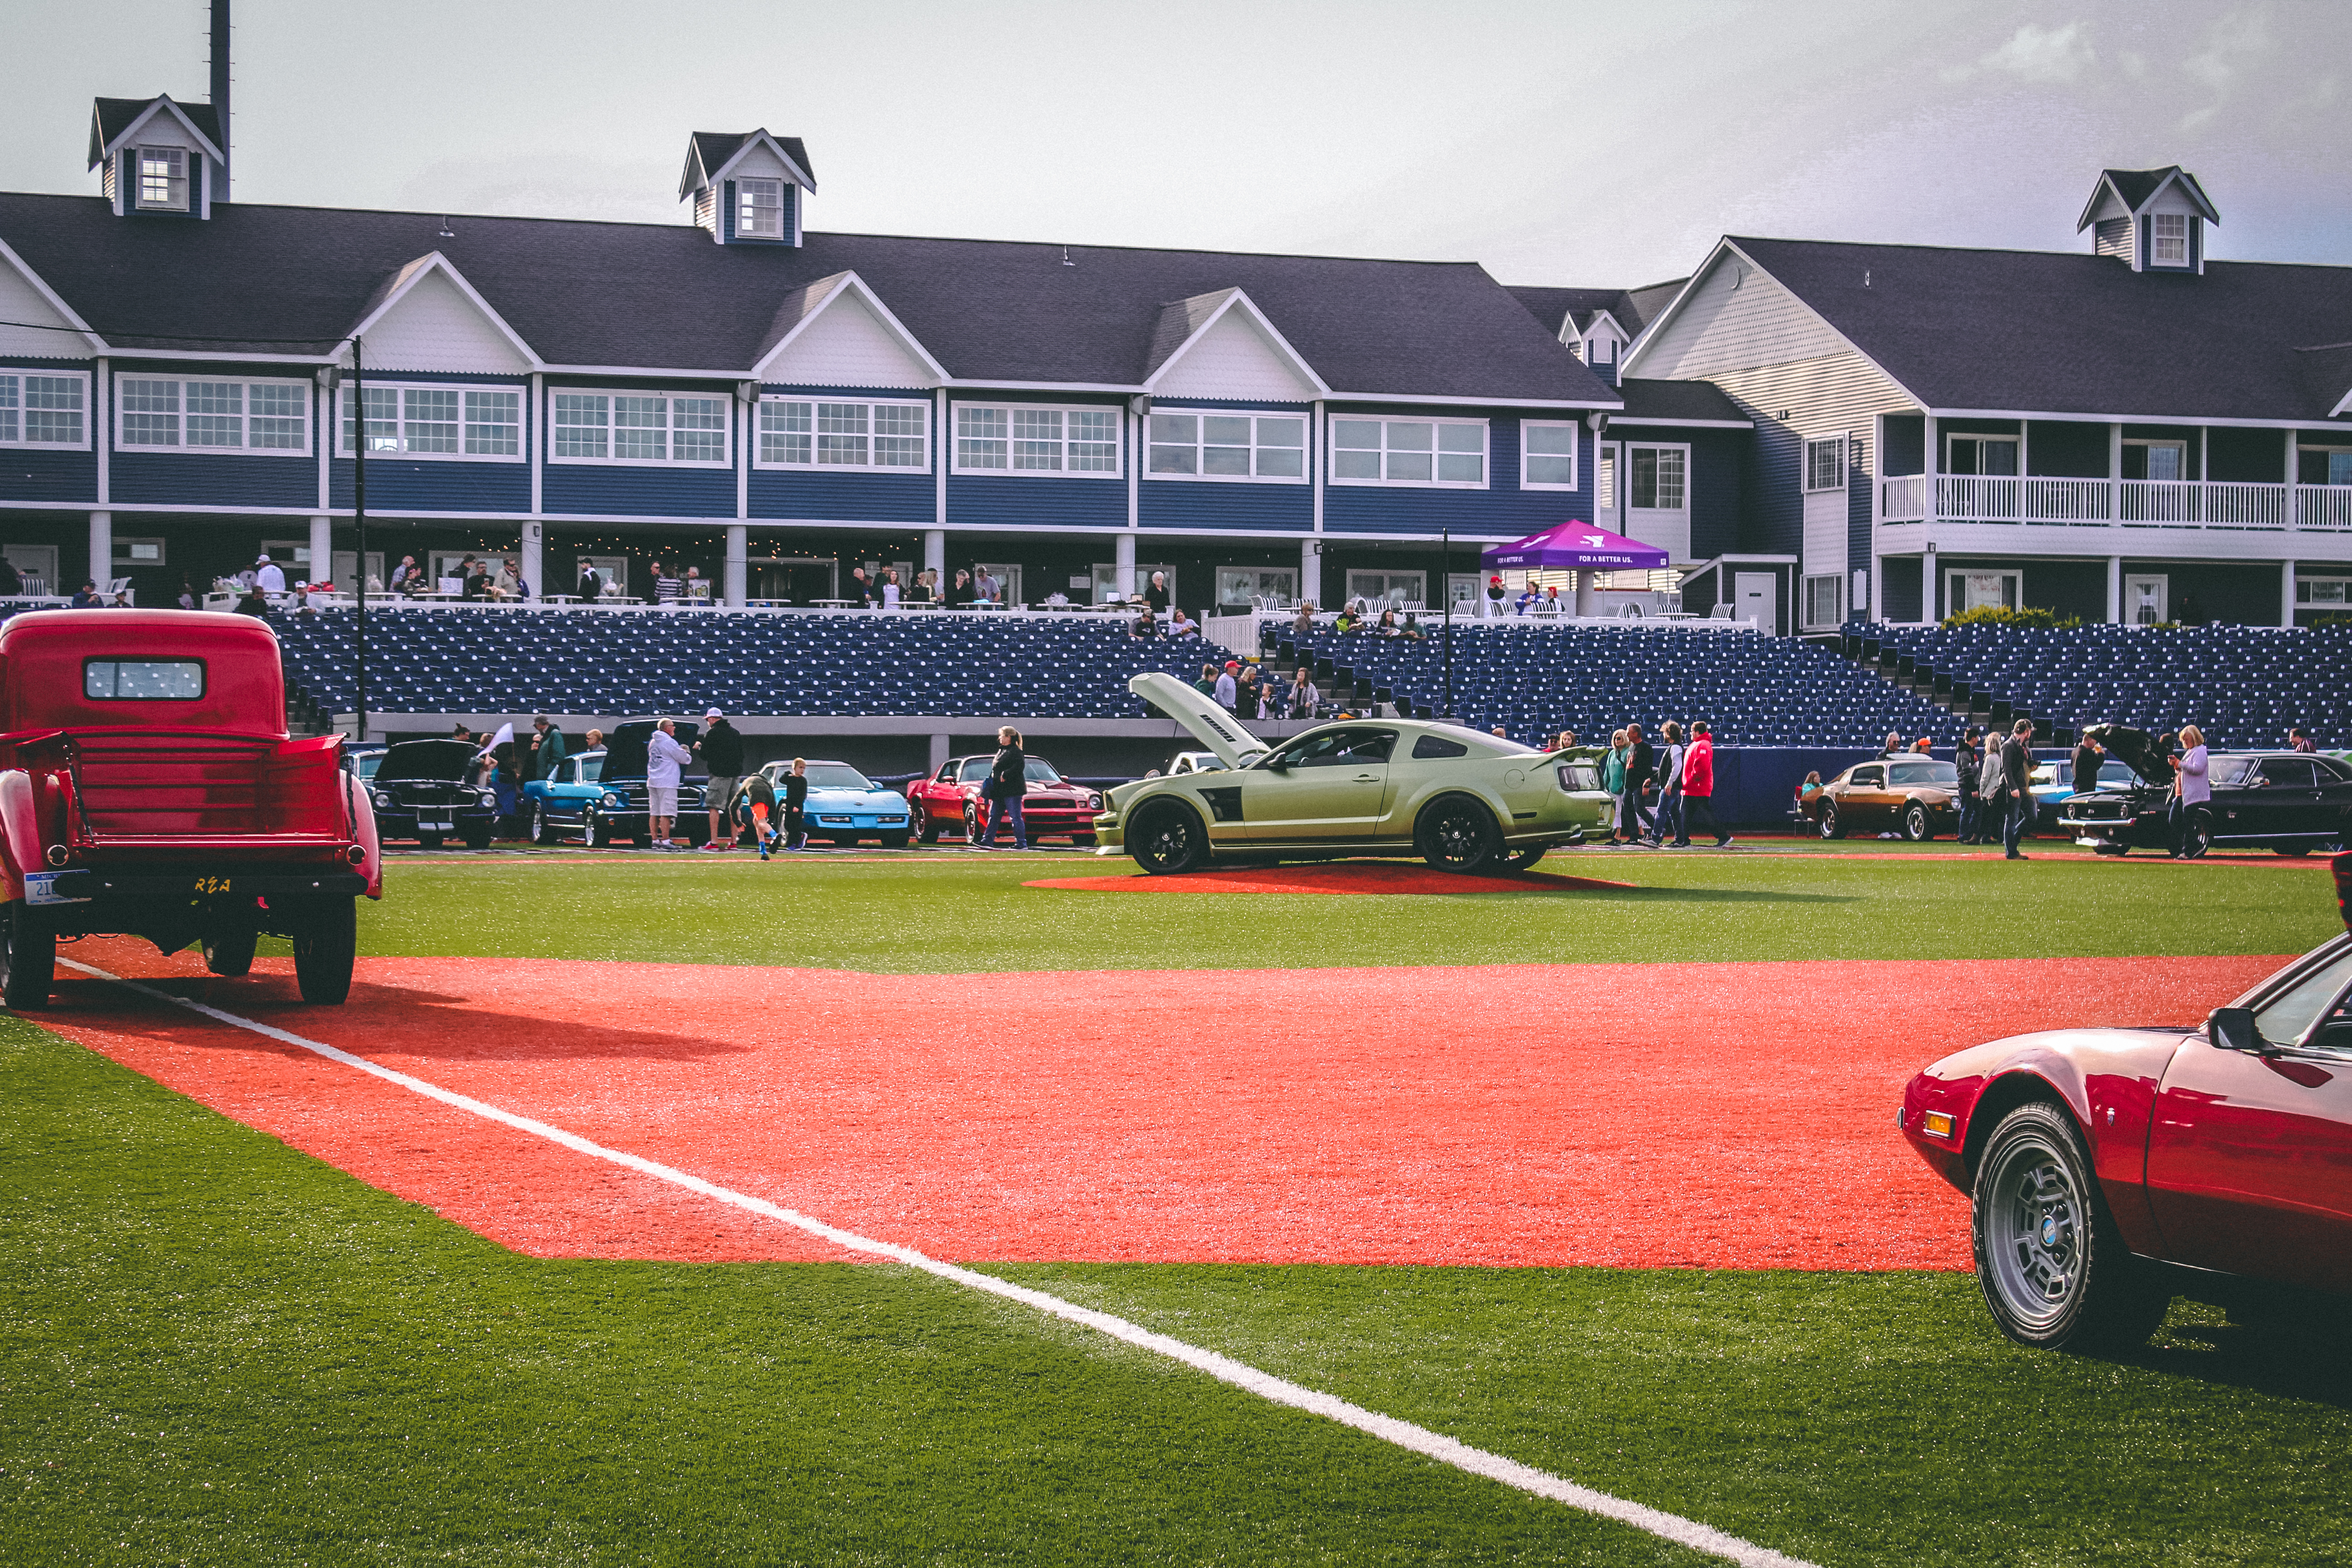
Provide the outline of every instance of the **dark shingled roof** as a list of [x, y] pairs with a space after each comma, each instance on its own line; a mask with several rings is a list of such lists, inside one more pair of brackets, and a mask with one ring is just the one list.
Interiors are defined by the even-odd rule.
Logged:
[[1632, 289], [1513, 286], [1508, 290], [1525, 305], [1549, 331], [1559, 334], [1565, 321], [1572, 320], [1580, 333], [1590, 326], [1594, 312], [1604, 309], [1626, 330], [1637, 336], [1681, 289], [1686, 279]]
[[2195, 175], [2176, 164], [2150, 170], [2103, 170], [2079, 220], [2076, 232], [2092, 226], [2105, 190], [2110, 185], [2132, 213], [2137, 214], [2169, 177], [2178, 176], [2186, 195], [2213, 221], [2219, 222], [2219, 214]]
[[362, 316], [366, 303], [403, 265], [438, 250], [548, 363], [740, 374], [752, 365], [798, 290], [837, 273], [853, 270], [957, 379], [1138, 385], [1169, 303], [1238, 286], [1339, 393], [1617, 405], [1618, 399], [1477, 265], [1075, 247], [1056, 245], [810, 233], [802, 247], [717, 245], [698, 227], [450, 216], [454, 237], [441, 238], [442, 216], [223, 203], [207, 222], [163, 224], [116, 217], [101, 198], [0, 193], [0, 236], [101, 335], [124, 346], [182, 348], [173, 333], [224, 338], [218, 347], [325, 353]]
[[1702, 381], [1662, 380], [1635, 378], [1622, 380], [1618, 387], [1625, 405], [1622, 413], [1612, 416], [1620, 422], [1638, 424], [1645, 420], [1717, 420], [1735, 422], [1752, 426], [1752, 420], [1729, 396], [1713, 384]]
[[[687, 183], [682, 183], [681, 196], [690, 193], [695, 160], [699, 159], [699, 173], [706, 177], [714, 174], [760, 131], [737, 133], [691, 132]], [[803, 139], [796, 137], [775, 137], [769, 133], [796, 167], [814, 182], [814, 168], [806, 153]]]
[[[127, 131], [157, 99], [136, 99], [96, 98], [88, 160], [93, 166], [104, 157], [104, 149]], [[186, 103], [169, 100], [200, 132], [217, 148], [222, 142], [217, 113], [210, 103]], [[169, 94], [158, 96], [168, 100]]]
[[2122, 262], [2095, 255], [1730, 237], [1736, 246], [1931, 408], [2012, 410], [2059, 415], [2323, 420], [2335, 399], [2315, 395], [2298, 349], [2345, 341], [2352, 315], [2352, 267], [2210, 261], [2204, 275], [2132, 271]]

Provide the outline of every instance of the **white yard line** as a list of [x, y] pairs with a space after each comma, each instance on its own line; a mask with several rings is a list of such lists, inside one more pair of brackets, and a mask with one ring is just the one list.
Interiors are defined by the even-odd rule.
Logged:
[[1681, 1545], [1751, 1568], [1813, 1568], [1811, 1564], [1691, 1520], [1601, 1492], [1423, 1427], [1310, 1389], [1220, 1354], [1055, 1296], [929, 1258], [910, 1247], [867, 1237], [795, 1211], [436, 1085], [304, 1037], [60, 956], [59, 963], [150, 997], [325, 1058], [441, 1103], [742, 1210], [798, 1228], [843, 1248], [898, 1262], [963, 1288], [1005, 1299], [1173, 1360], [1273, 1403], [1314, 1414], [1458, 1469], [1627, 1525]]

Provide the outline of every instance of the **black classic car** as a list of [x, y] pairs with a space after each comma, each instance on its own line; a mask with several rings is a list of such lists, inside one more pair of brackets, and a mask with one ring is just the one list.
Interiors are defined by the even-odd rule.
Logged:
[[[623, 721], [606, 737], [593, 799], [583, 802], [581, 820], [589, 843], [602, 847], [616, 837], [642, 846], [650, 842], [647, 772], [647, 741], [657, 726], [657, 720], [646, 719]], [[698, 846], [709, 838], [704, 780], [688, 777], [681, 780], [673, 832]], [[675, 723], [675, 739], [691, 751], [700, 726], [682, 720]]]
[[486, 848], [491, 842], [497, 814], [494, 793], [467, 782], [479, 749], [469, 742], [444, 739], [404, 742], [388, 747], [374, 768], [369, 785], [381, 838], [415, 838], [425, 849], [438, 848], [448, 836], [458, 836], [470, 848]]
[[[2330, 757], [2288, 752], [2210, 754], [2209, 764], [2211, 801], [2189, 810], [2187, 849], [2193, 858], [2215, 845], [2267, 847], [2283, 855], [2297, 856], [2344, 844], [2352, 826], [2352, 770]], [[2081, 843], [2102, 854], [2122, 855], [2136, 847], [2171, 849], [2173, 842], [2169, 816], [2172, 769], [2168, 754], [2147, 732], [2124, 726], [2093, 725], [2084, 733], [2132, 769], [2137, 779], [2118, 788], [2103, 778], [2099, 789], [2068, 798], [2061, 825]]]

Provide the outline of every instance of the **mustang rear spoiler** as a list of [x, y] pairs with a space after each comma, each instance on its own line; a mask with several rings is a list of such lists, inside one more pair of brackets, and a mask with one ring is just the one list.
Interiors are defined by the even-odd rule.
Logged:
[[1239, 770], [1267, 752], [1270, 749], [1208, 696], [1167, 673], [1150, 670], [1130, 678], [1129, 691], [1179, 723], [1206, 748], [1215, 753], [1228, 769]]
[[2339, 903], [2339, 910], [2348, 931], [2352, 931], [2352, 850], [2336, 855], [2331, 862]]

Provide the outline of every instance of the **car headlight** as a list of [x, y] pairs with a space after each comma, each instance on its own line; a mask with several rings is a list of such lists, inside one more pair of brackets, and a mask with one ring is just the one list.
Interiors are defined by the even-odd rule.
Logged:
[[615, 794], [606, 793], [602, 796], [600, 804], [606, 808], [617, 808], [623, 804], [619, 796]]
[[390, 794], [385, 792], [376, 792], [373, 797], [374, 805], [380, 809], [389, 809], [394, 805], [394, 800]]

